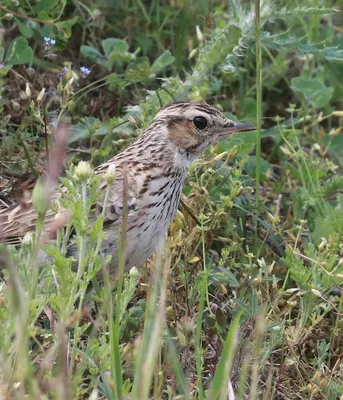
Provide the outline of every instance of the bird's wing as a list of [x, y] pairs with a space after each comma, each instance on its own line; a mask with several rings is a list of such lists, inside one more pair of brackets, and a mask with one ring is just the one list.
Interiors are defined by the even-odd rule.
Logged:
[[[116, 175], [116, 178], [110, 189], [105, 212], [105, 219], [104, 224], [110, 224], [114, 226], [121, 223], [123, 212], [123, 193], [127, 199], [128, 217], [128, 223], [134, 222], [139, 216], [140, 205], [138, 199], [138, 188], [136, 180], [132, 175], [119, 168]], [[23, 236], [27, 233], [35, 231], [37, 215], [30, 200], [20, 203], [0, 211], [0, 241], [9, 244], [19, 245]], [[68, 211], [62, 208], [59, 201], [61, 193], [56, 192], [53, 196], [52, 200], [57, 206], [53, 208], [59, 211], [48, 210], [45, 217], [44, 231], [57, 230], [51, 228], [55, 226], [58, 228], [66, 224], [68, 220], [67, 216]], [[92, 211], [90, 217], [90, 221], [94, 220], [103, 210], [107, 186], [107, 182], [104, 176], [101, 182], [100, 187], [101, 194]], [[57, 211], [60, 218], [60, 224], [56, 221], [56, 217]], [[96, 173], [101, 173], [104, 171], [99, 169]]]
[[[127, 204], [128, 222], [129, 224], [135, 221], [140, 215], [142, 205], [139, 199], [138, 194], [140, 189], [138, 186], [137, 180], [130, 172], [126, 172], [126, 170], [119, 167], [116, 172], [116, 178], [109, 190], [105, 213], [104, 212], [105, 218], [104, 224], [111, 224], [116, 225], [121, 223], [124, 211], [124, 200]], [[107, 188], [107, 182], [104, 177], [100, 185], [101, 194], [99, 200], [95, 203], [96, 210], [96, 214], [102, 213], [103, 211]]]
[[[36, 226], [37, 214], [33, 207], [31, 198], [30, 200], [19, 203], [0, 211], [0, 241], [9, 244], [17, 245], [20, 244], [20, 240], [26, 233], [33, 232]], [[49, 224], [53, 222], [57, 213], [49, 209], [45, 216], [45, 224]]]

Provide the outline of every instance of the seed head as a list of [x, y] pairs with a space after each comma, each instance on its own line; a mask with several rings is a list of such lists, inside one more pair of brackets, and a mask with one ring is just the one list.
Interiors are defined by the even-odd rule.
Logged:
[[32, 203], [35, 210], [38, 214], [45, 214], [49, 206], [49, 201], [47, 192], [45, 186], [45, 184], [42, 178], [39, 178], [36, 184], [32, 194]]
[[115, 164], [111, 164], [108, 168], [106, 172], [106, 177], [107, 183], [108, 185], [112, 185], [116, 178], [116, 169]]
[[93, 173], [93, 171], [88, 162], [84, 161], [80, 161], [78, 165], [76, 166], [74, 171], [76, 176], [81, 182], [85, 182], [90, 178]]

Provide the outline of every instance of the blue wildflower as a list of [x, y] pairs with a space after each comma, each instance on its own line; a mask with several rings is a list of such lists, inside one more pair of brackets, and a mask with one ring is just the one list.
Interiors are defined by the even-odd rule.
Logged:
[[44, 37], [44, 50], [46, 51], [50, 50], [53, 45], [56, 44], [56, 40], [52, 39], [48, 37]]
[[90, 69], [84, 66], [81, 66], [80, 69], [81, 77], [85, 79], [91, 72]]
[[59, 78], [65, 75], [68, 70], [68, 67], [66, 66], [65, 65], [59, 73], [58, 73], [57, 77]]

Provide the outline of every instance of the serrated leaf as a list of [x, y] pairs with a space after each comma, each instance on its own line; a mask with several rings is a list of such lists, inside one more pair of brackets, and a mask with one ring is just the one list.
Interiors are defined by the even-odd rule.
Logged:
[[92, 226], [90, 234], [91, 241], [95, 244], [99, 237], [99, 236], [103, 234], [102, 227], [103, 229], [103, 216], [98, 216], [95, 222], [95, 223], [92, 224]]
[[298, 45], [298, 50], [303, 53], [305, 54], [312, 53], [317, 53], [321, 51], [315, 44], [306, 42], [307, 43], [302, 43]]
[[105, 56], [108, 57], [113, 53], [118, 54], [124, 54], [128, 51], [129, 47], [129, 46], [126, 41], [120, 39], [114, 38], [109, 38], [102, 41], [102, 45], [104, 52]]
[[329, 61], [336, 61], [343, 62], [343, 50], [339, 49], [336, 47], [331, 47], [327, 48], [324, 48], [323, 53], [324, 58]]
[[172, 56], [169, 50], [167, 50], [157, 58], [154, 62], [151, 67], [151, 72], [156, 74], [157, 73], [158, 73], [165, 69], [166, 67], [174, 62], [175, 58], [176, 57]]
[[301, 77], [296, 77], [291, 80], [293, 90], [300, 92], [305, 98], [307, 102], [308, 100], [314, 107], [319, 108], [325, 107], [329, 102], [331, 98], [334, 91], [333, 87], [326, 87], [323, 83], [316, 79], [313, 79]]
[[297, 18], [302, 17], [302, 16], [307, 17], [310, 15], [330, 14], [331, 13], [338, 12], [338, 10], [333, 8], [308, 7], [303, 7], [289, 8], [285, 7], [281, 9], [281, 10], [273, 12], [273, 18], [283, 18], [289, 16], [294, 17], [296, 16]]
[[293, 47], [302, 40], [300, 38], [289, 36], [285, 36], [287, 37], [279, 37], [279, 38], [272, 41], [272, 45], [278, 50], [280, 50], [285, 47]]
[[308, 290], [311, 288], [309, 283], [308, 283], [311, 276], [311, 272], [308, 268], [304, 268], [303, 262], [301, 258], [297, 257], [289, 251], [287, 251], [285, 256], [283, 260], [287, 269], [289, 270], [292, 277], [296, 282], [299, 287], [304, 290]]
[[30, 63], [33, 57], [33, 53], [32, 49], [28, 44], [27, 40], [23, 37], [20, 37], [14, 40], [13, 40], [6, 54], [6, 58], [5, 59], [6, 63], [13, 65], [23, 64]]
[[343, 233], [343, 218], [340, 206], [334, 207], [327, 205], [325, 211], [325, 216], [319, 216], [319, 215], [315, 217], [315, 227], [311, 235], [313, 242], [317, 245], [320, 243], [323, 237], [329, 238], [331, 234], [336, 233]]
[[[83, 122], [80, 122], [72, 126], [70, 129], [69, 143], [75, 142], [75, 141], [87, 138], [89, 137], [89, 133], [90, 127], [99, 119], [92, 117], [87, 117], [83, 119]], [[95, 130], [94, 134], [92, 135], [99, 136], [104, 136], [107, 132], [107, 126], [105, 125], [101, 125], [101, 127]]]
[[99, 51], [92, 47], [87, 45], [83, 45], [80, 47], [80, 51], [83, 56], [91, 62], [96, 63], [103, 65], [106, 65], [106, 61], [104, 57]]
[[130, 82], [135, 83], [143, 83], [147, 81], [149, 79], [150, 75], [150, 63], [148, 58], [146, 57], [143, 57], [139, 58], [129, 65], [126, 71], [126, 77]]

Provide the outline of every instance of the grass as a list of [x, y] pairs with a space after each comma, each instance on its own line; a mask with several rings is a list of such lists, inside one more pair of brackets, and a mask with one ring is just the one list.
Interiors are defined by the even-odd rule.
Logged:
[[[4, 55], [0, 73], [1, 187], [0, 198], [2, 207], [10, 206], [31, 191], [49, 156], [50, 173], [62, 169], [62, 160], [53, 154], [66, 154], [66, 170], [61, 181], [67, 188], [62, 204], [72, 211], [72, 219], [64, 230], [57, 229], [55, 242], [47, 245], [52, 262], [37, 269], [40, 244], [45, 238], [43, 218], [49, 215], [49, 204], [43, 200], [44, 186], [37, 185], [34, 194], [36, 209], [40, 216], [34, 235], [25, 237], [20, 247], [1, 245], [3, 273], [0, 289], [0, 398], [113, 399], [338, 399], [343, 394], [342, 323], [343, 302], [341, 292], [343, 275], [342, 154], [343, 87], [341, 81], [343, 56], [340, 2], [330, 0], [321, 5], [316, 0], [279, 2], [163, 1], [82, 2], [72, 1], [14, 2], [5, 0], [0, 6], [0, 55]], [[89, 212], [98, 195], [99, 180], [82, 161], [90, 162], [92, 168], [125, 148], [148, 125], [162, 103], [188, 98], [205, 100], [244, 121], [257, 125], [259, 133], [244, 133], [218, 144], [192, 165], [183, 194], [183, 198], [166, 243], [160, 245], [154, 259], [114, 279], [107, 272], [105, 259], [100, 257], [103, 217], [89, 228]], [[80, 253], [76, 272], [65, 252], [69, 237], [75, 235]], [[71, 128], [66, 152], [55, 131], [60, 121], [67, 121]], [[104, 283], [97, 282], [98, 271], [104, 271]], [[108, 184], [115, 177], [108, 174]]]

